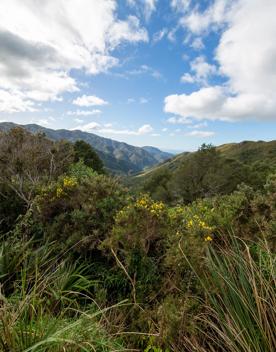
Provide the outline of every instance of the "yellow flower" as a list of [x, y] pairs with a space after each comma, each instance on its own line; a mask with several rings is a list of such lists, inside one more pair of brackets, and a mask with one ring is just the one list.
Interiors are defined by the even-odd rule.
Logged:
[[66, 176], [65, 178], [64, 176], [63, 182], [63, 186], [66, 188], [72, 188], [77, 185], [77, 182], [75, 178], [70, 177]]
[[58, 198], [62, 196], [63, 192], [63, 189], [61, 187], [57, 187], [56, 191], [56, 195]]
[[213, 238], [209, 235], [207, 236], [206, 236], [204, 240], [207, 242], [209, 242], [213, 240]]

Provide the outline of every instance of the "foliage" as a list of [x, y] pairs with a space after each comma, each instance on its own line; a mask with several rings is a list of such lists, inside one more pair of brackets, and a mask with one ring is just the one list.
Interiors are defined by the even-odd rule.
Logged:
[[43, 184], [50, 182], [63, 173], [73, 161], [73, 153], [72, 146], [67, 142], [62, 141], [58, 142], [53, 142], [47, 139], [44, 135], [40, 133], [33, 135], [21, 128], [15, 128], [7, 132], [1, 132], [0, 139], [0, 184], [9, 188], [29, 207], [39, 187]]
[[[85, 274], [90, 269], [76, 263], [71, 265], [61, 256], [52, 256], [53, 245], [44, 245], [33, 250], [35, 246], [33, 239], [25, 243], [23, 239], [16, 242], [7, 242], [2, 252], [1, 263], [1, 281], [0, 334], [0, 345], [1, 351], [15, 351], [22, 352], [35, 351], [39, 352], [54, 351], [108, 351], [120, 348], [120, 344], [114, 339], [109, 336], [99, 319], [104, 314], [104, 310], [100, 310], [93, 305], [93, 301], [89, 294], [89, 289], [93, 283]], [[10, 257], [12, 254], [13, 264], [6, 261], [3, 257]], [[82, 307], [84, 302], [86, 308]]]
[[191, 153], [184, 153], [151, 170], [132, 178], [130, 184], [133, 189], [137, 188], [143, 191], [149, 192], [154, 199], [161, 200], [168, 202], [173, 205], [179, 203], [188, 204], [200, 198], [213, 197], [217, 195], [229, 194], [236, 190], [238, 185], [244, 183], [252, 187], [256, 190], [262, 189], [267, 178], [270, 174], [276, 171], [275, 145], [275, 141], [271, 142], [252, 142], [236, 144], [229, 144], [214, 148], [212, 145], [202, 145], [197, 152]]
[[74, 143], [74, 149], [75, 157], [74, 161], [77, 162], [81, 160], [83, 160], [83, 161], [85, 165], [90, 167], [95, 171], [99, 173], [104, 173], [104, 168], [102, 160], [101, 160], [96, 152], [91, 146], [91, 145], [81, 140], [79, 140]]
[[274, 330], [276, 323], [276, 284], [275, 280], [276, 256], [270, 250], [265, 242], [248, 245], [242, 241], [233, 237], [226, 247], [215, 249], [211, 248], [207, 256], [207, 269], [205, 278], [202, 282], [204, 290], [207, 296], [207, 309], [198, 318], [202, 327], [207, 351], [217, 347], [222, 351], [240, 352], [255, 351], [274, 351], [276, 347], [276, 338]]
[[[67, 174], [65, 174], [56, 181], [47, 186], [43, 187], [34, 202], [32, 207], [26, 216], [29, 220], [29, 226], [22, 228], [22, 231], [30, 236], [42, 236], [48, 240], [53, 240], [57, 241], [56, 248], [64, 250], [73, 247], [72, 252], [81, 253], [85, 255], [92, 251], [97, 249], [102, 240], [106, 238], [112, 226], [114, 217], [116, 213], [124, 204], [124, 197], [123, 190], [117, 180], [104, 175], [99, 175], [90, 168], [81, 162], [70, 168]], [[41, 228], [41, 233], [36, 229]]]
[[[234, 351], [274, 351], [276, 338], [273, 327], [276, 323], [275, 293], [276, 175], [271, 173], [266, 182], [261, 180], [270, 168], [259, 174], [257, 164], [249, 166], [246, 162], [253, 157], [243, 149], [244, 164], [233, 158], [224, 158], [225, 151], [204, 145], [197, 153], [187, 155], [183, 164], [172, 173], [162, 170], [147, 182], [147, 189], [153, 196], [143, 193], [131, 194], [124, 189], [117, 179], [97, 172], [89, 164], [90, 147], [86, 148], [75, 164], [71, 159], [72, 145], [59, 151], [57, 144], [46, 140], [44, 136], [30, 136], [19, 130], [3, 136], [10, 144], [12, 159], [1, 156], [8, 170], [1, 171], [0, 200], [1, 221], [0, 256], [0, 349], [4, 351], [103, 351], [132, 349], [150, 352], [188, 351]], [[18, 145], [26, 151], [33, 147], [34, 163], [21, 153]], [[55, 161], [54, 169], [49, 168], [49, 160]], [[21, 190], [28, 200], [28, 204], [20, 194]], [[64, 154], [66, 150], [70, 152], [67, 160]]]

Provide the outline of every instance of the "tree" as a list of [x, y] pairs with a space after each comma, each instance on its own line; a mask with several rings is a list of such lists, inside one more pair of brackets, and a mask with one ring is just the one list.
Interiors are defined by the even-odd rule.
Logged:
[[77, 162], [81, 160], [83, 160], [83, 161], [85, 165], [90, 167], [95, 171], [101, 174], [105, 173], [103, 163], [96, 152], [95, 151], [91, 146], [91, 145], [82, 140], [79, 140], [75, 142], [74, 147], [75, 157], [74, 161]]
[[181, 197], [184, 203], [188, 203], [198, 198], [203, 198], [212, 194], [215, 193], [212, 189], [210, 181], [210, 175], [214, 175], [218, 167], [220, 157], [219, 153], [214, 146], [203, 144], [196, 153], [191, 154], [189, 158], [183, 162], [182, 166], [178, 169], [173, 178], [171, 182], [176, 193], [176, 196]]

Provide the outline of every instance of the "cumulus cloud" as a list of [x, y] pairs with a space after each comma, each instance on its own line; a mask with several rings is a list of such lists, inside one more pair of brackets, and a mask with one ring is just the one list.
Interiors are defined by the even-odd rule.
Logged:
[[136, 130], [121, 129], [113, 129], [111, 124], [108, 124], [102, 125], [96, 122], [92, 122], [87, 124], [78, 126], [73, 128], [72, 130], [81, 130], [87, 132], [96, 132], [104, 134], [119, 135], [126, 135], [139, 136], [148, 134], [152, 132], [153, 130], [152, 126], [148, 124], [146, 124], [142, 126]]
[[[216, 52], [216, 59], [218, 63], [218, 72], [225, 77], [227, 83], [222, 86], [204, 87], [190, 94], [176, 94], [165, 97], [164, 111], [179, 115], [184, 119], [188, 118], [231, 121], [246, 119], [276, 120], [276, 23], [275, 19], [276, 5], [275, 0], [268, 0], [264, 3], [258, 0], [240, 0], [231, 8], [231, 16], [225, 16], [223, 20], [220, 17], [223, 11], [219, 10], [212, 18], [218, 18], [215, 22], [226, 21], [227, 27], [222, 33]], [[224, 2], [215, 1], [215, 5], [219, 3], [222, 9]]]
[[194, 59], [190, 64], [190, 68], [193, 73], [193, 76], [189, 73], [185, 73], [181, 78], [181, 82], [186, 83], [198, 83], [205, 84], [206, 86], [208, 78], [213, 75], [217, 72], [216, 66], [208, 63], [203, 56], [200, 56]]
[[138, 132], [137, 130], [138, 135], [141, 135], [149, 133], [153, 131], [153, 128], [150, 126], [152, 125], [146, 124], [142, 126], [138, 129]]
[[99, 106], [107, 105], [108, 103], [108, 102], [98, 97], [93, 95], [89, 96], [85, 95], [83, 95], [74, 99], [72, 103], [75, 105], [82, 106], [82, 107]]
[[32, 112], [36, 111], [34, 104], [31, 100], [26, 99], [23, 95], [18, 92], [11, 94], [10, 92], [0, 89], [0, 112], [12, 113], [19, 112], [26, 112], [24, 111]]
[[[34, 0], [23, 1], [19, 0], [1, 0], [0, 5], [0, 21], [1, 25], [0, 36], [0, 88], [13, 96], [13, 101], [9, 100], [9, 104], [6, 111], [12, 112], [17, 111], [31, 111], [31, 106], [37, 102], [52, 100], [60, 100], [63, 92], [74, 92], [79, 90], [78, 83], [70, 74], [71, 69], [83, 70], [86, 74], [99, 74], [118, 64], [118, 59], [111, 54], [117, 46], [124, 42], [131, 42], [148, 41], [148, 35], [146, 30], [140, 26], [138, 18], [134, 16], [129, 16], [124, 20], [120, 20], [117, 15], [117, 2], [113, 0], [50, 0], [38, 3]], [[17, 96], [20, 91], [20, 98]]]

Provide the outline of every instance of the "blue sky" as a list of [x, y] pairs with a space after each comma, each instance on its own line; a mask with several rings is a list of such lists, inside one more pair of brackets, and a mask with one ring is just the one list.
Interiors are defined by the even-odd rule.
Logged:
[[150, 145], [172, 150], [193, 150], [203, 143], [220, 144], [245, 140], [271, 140], [276, 138], [276, 0], [267, 0], [265, 7], [262, 0], [118, 0], [49, 0], [38, 8], [37, 1], [2, 0], [0, 6], [0, 120], [21, 123], [37, 123], [50, 128], [79, 129], [139, 146]]

